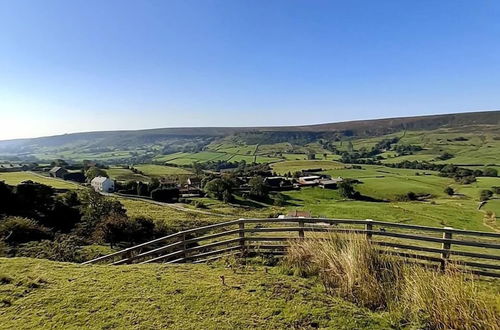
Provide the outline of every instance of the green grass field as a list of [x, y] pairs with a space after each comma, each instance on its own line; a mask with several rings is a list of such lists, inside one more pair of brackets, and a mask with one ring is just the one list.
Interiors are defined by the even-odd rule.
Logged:
[[46, 176], [39, 175], [32, 172], [13, 172], [1, 173], [0, 171], [0, 181], [4, 181], [10, 185], [16, 185], [24, 181], [28, 181], [29, 180], [50, 186], [57, 189], [78, 189], [82, 187], [76, 183], [74, 183], [60, 179], [51, 178]]
[[406, 223], [439, 227], [450, 226], [459, 229], [465, 229], [487, 231], [492, 231], [483, 222], [484, 213], [477, 210], [477, 203], [469, 200], [444, 199], [435, 199], [434, 203], [424, 202], [373, 202], [342, 200], [336, 190], [324, 190], [320, 188], [305, 188], [300, 191], [286, 192], [290, 199], [287, 208], [291, 210], [296, 209], [309, 211], [314, 216], [334, 218], [365, 219], [371, 219], [383, 221]]
[[149, 179], [148, 177], [138, 174], [133, 173], [130, 169], [123, 168], [119, 167], [111, 167], [108, 169], [106, 169], [106, 172], [110, 178], [111, 178], [118, 181], [126, 181], [130, 180], [135, 181], [148, 181]]
[[276, 163], [272, 165], [274, 171], [279, 174], [284, 174], [289, 172], [293, 173], [297, 171], [305, 170], [310, 169], [316, 169], [320, 168], [324, 170], [341, 168], [345, 165], [334, 161], [314, 160], [299, 160], [297, 161], [285, 161]]
[[[262, 266], [245, 267], [234, 271], [222, 264], [208, 265], [176, 265], [84, 266], [23, 258], [6, 259], [0, 257], [0, 329], [76, 328], [97, 329], [155, 329], [164, 328], [187, 329], [237, 329], [250, 328], [273, 329], [305, 329], [314, 327], [338, 329], [387, 329], [389, 325], [383, 313], [374, 313], [337, 298], [325, 294], [323, 288], [314, 280], [279, 274], [275, 268], [265, 272]], [[219, 276], [224, 276], [226, 285], [222, 285]]]
[[148, 176], [155, 177], [159, 177], [171, 175], [188, 175], [193, 173], [183, 168], [176, 167], [159, 165], [149, 164], [142, 164], [133, 166]]

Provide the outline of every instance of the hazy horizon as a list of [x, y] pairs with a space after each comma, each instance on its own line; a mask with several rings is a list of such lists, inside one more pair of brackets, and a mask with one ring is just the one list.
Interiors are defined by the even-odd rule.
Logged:
[[423, 1], [417, 3], [357, 1], [349, 2], [323, 1], [148, 1], [71, 1], [0, 0], [0, 140], [46, 136], [78, 132], [145, 129], [169, 127], [214, 127], [291, 126], [386, 118], [495, 110], [500, 108], [500, 56], [500, 46], [498, 42], [500, 3], [445, 2]]

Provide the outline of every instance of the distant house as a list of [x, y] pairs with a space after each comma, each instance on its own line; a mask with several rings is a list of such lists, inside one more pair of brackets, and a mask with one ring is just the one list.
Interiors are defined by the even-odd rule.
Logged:
[[98, 192], [113, 192], [115, 188], [114, 181], [106, 177], [98, 176], [91, 181], [91, 185], [94, 190]]
[[57, 178], [63, 178], [68, 172], [67, 170], [61, 167], [54, 167], [49, 171], [49, 175], [52, 177]]
[[187, 183], [189, 188], [201, 188], [201, 179], [197, 177], [192, 177], [194, 178], [188, 178]]
[[319, 186], [324, 189], [336, 189], [338, 188], [338, 184], [342, 182], [343, 180], [343, 179], [339, 177], [335, 179], [323, 179], [319, 181]]
[[313, 186], [319, 184], [319, 180], [321, 179], [321, 176], [313, 175], [315, 176], [309, 176], [299, 177], [298, 181], [301, 186]]
[[287, 217], [302, 218], [311, 218], [311, 213], [306, 211], [301, 211], [296, 210], [289, 212], [287, 215]]

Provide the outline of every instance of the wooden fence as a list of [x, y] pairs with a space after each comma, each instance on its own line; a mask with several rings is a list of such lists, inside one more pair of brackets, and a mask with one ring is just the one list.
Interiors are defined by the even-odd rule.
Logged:
[[451, 262], [478, 275], [500, 277], [500, 233], [460, 230], [447, 227], [441, 228], [368, 220], [312, 218], [288, 218], [282, 219], [272, 218], [270, 219], [242, 219], [224, 222], [182, 231], [85, 262], [84, 264], [105, 263], [116, 265], [135, 263], [143, 264], [157, 262], [171, 263], [188, 262], [200, 263], [231, 255], [243, 255], [262, 253], [279, 256], [286, 252], [287, 243], [295, 239], [305, 239], [325, 233], [351, 233], [364, 235], [385, 253], [424, 263], [430, 263], [445, 269]]

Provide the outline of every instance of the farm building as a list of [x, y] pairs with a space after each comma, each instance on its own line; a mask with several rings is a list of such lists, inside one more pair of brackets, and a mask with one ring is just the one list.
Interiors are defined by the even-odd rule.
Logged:
[[271, 190], [290, 190], [294, 188], [293, 183], [289, 178], [283, 177], [277, 176], [279, 177], [267, 177], [264, 179], [264, 183], [268, 185]]
[[188, 178], [187, 183], [189, 188], [201, 188], [201, 179], [197, 177], [192, 177], [194, 178]]
[[319, 181], [319, 186], [324, 189], [336, 189], [338, 188], [338, 184], [344, 180], [340, 177], [339, 177], [335, 179], [323, 179]]
[[321, 176], [313, 175], [315, 176], [307, 176], [299, 177], [298, 181], [301, 186], [313, 186], [318, 184], [320, 179], [321, 179]]
[[63, 178], [68, 172], [67, 170], [61, 167], [54, 167], [49, 171], [49, 175], [52, 177], [57, 178]]
[[106, 177], [98, 176], [91, 181], [91, 185], [94, 190], [98, 192], [113, 192], [114, 190], [114, 181]]

